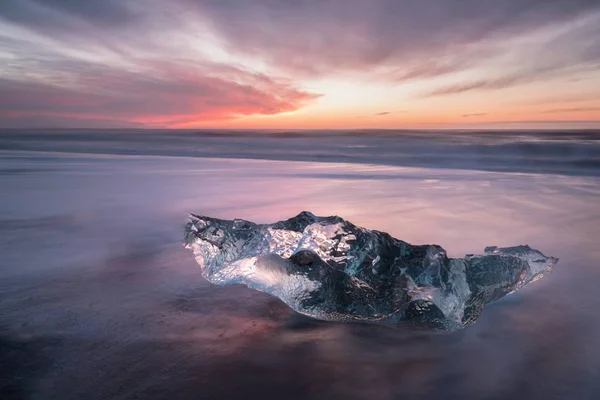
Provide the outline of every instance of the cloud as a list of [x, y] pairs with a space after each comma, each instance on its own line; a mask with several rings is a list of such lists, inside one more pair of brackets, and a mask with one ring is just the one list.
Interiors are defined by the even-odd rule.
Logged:
[[[462, 53], [467, 45], [495, 36], [516, 35], [536, 26], [567, 20], [572, 17], [598, 8], [597, 2], [590, 0], [575, 1], [503, 0], [484, 2], [477, 0], [438, 0], [422, 2], [387, 0], [364, 1], [360, 0], [309, 0], [298, 2], [279, 0], [256, 0], [251, 2], [226, 0], [189, 1], [206, 15], [211, 26], [237, 51], [252, 55], [259, 54], [279, 66], [309, 75], [322, 75], [334, 70], [338, 71], [380, 65], [388, 62], [410, 64], [419, 60], [427, 65], [440, 56], [449, 56], [457, 52]], [[428, 74], [444, 73], [455, 68], [452, 63], [429, 69]], [[415, 68], [411, 66], [403, 73], [407, 76], [414, 75]]]
[[86, 1], [74, 0], [3, 0], [0, 6], [0, 17], [13, 23], [32, 28], [50, 34], [54, 34], [76, 28], [82, 28], [84, 23], [104, 29], [124, 27], [129, 24], [138, 22], [139, 18], [130, 6], [133, 2], [126, 0], [90, 0]]
[[485, 80], [479, 80], [471, 82], [467, 82], [444, 86], [435, 89], [425, 94], [425, 96], [438, 96], [458, 94], [475, 90], [495, 90], [509, 87], [517, 83], [530, 81], [534, 78], [530, 78], [528, 74], [521, 76], [516, 76]]
[[[0, 71], [0, 126], [26, 126], [47, 124], [54, 126], [93, 126], [105, 124], [109, 126], [186, 126], [193, 123], [230, 119], [254, 114], [271, 115], [294, 111], [314, 101], [320, 95], [302, 90], [289, 80], [259, 72], [234, 63], [217, 62], [193, 53], [177, 39], [185, 35], [176, 12], [170, 20], [157, 1], [149, 0], [145, 9], [134, 1], [22, 0], [5, 0], [0, 5], [0, 62], [4, 66]], [[161, 42], [162, 37], [171, 38], [169, 43]]]
[[133, 122], [124, 120], [117, 120], [104, 117], [100, 118], [85, 118], [77, 116], [67, 116], [37, 115], [27, 115], [25, 122], [23, 115], [8, 116], [4, 115], [0, 117], [0, 128], [5, 129], [33, 128], [44, 129], [66, 129], [73, 128], [96, 129], [124, 128], [129, 129], [136, 129], [149, 128], [146, 124]]
[[530, 100], [526, 100], [518, 103], [520, 104], [537, 105], [542, 104], [565, 103], [576, 103], [592, 101], [600, 101], [600, 93], [577, 93], [573, 94], [563, 94], [555, 95], [537, 99], [534, 101]]
[[393, 111], [388, 111], [378, 112], [371, 115], [368, 115], [356, 116], [356, 118], [368, 118], [374, 116], [384, 116], [389, 115], [395, 113], [406, 113], [406, 111], [400, 110], [401, 111], [397, 111], [391, 112]]
[[396, 83], [406, 83], [406, 82], [446, 76], [461, 72], [473, 67], [477, 64], [477, 59], [483, 57], [484, 49], [479, 49], [475, 50], [471, 49], [468, 55], [458, 53], [450, 56], [439, 56], [433, 59], [429, 59], [430, 55], [423, 55], [424, 59], [417, 58], [413, 61], [408, 60], [394, 63], [390, 70], [384, 73], [379, 73], [380, 77]]
[[320, 95], [302, 90], [289, 80], [255, 71], [240, 65], [212, 61], [188, 55], [183, 48], [164, 46], [156, 40], [146, 25], [139, 25], [137, 35], [140, 39], [130, 40], [126, 33], [120, 40], [113, 36], [142, 18], [129, 7], [134, 2], [88, 2], [53, 0], [25, 0], [17, 2], [10, 0], [0, 5], [0, 62], [4, 66], [0, 71], [0, 126], [70, 126], [102, 126], [186, 126], [193, 123], [230, 119], [255, 114], [270, 115], [294, 111], [314, 101]]
[[[97, 36], [126, 39], [140, 46], [148, 46], [149, 39], [154, 40], [160, 33], [180, 31], [183, 37], [190, 24], [201, 25], [211, 30], [231, 53], [262, 60], [280, 70], [295, 76], [322, 76], [337, 72], [355, 72], [368, 68], [384, 67], [400, 81], [438, 76], [466, 69], [479, 62], [489, 54], [489, 42], [502, 41], [541, 27], [563, 22], [600, 9], [596, 0], [498, 0], [490, 3], [477, 0], [432, 0], [424, 2], [405, 0], [306, 0], [299, 2], [284, 0], [174, 0], [169, 2], [148, 0], [142, 3], [131, 0], [4, 0], [0, 6], [0, 17], [47, 35], [60, 35], [64, 40], [75, 41], [83, 33], [87, 39], [101, 40]], [[588, 46], [584, 58], [598, 59], [597, 47]]]
[[315, 77], [350, 74], [400, 85], [412, 81], [433, 81], [445, 78], [453, 84], [441, 82], [422, 97], [456, 95], [473, 91], [503, 90], [510, 87], [554, 79], [597, 69], [600, 63], [600, 3], [592, 1], [523, 1], [501, 0], [494, 2], [468, 1], [435, 1], [420, 3], [400, 1], [307, 1], [286, 8], [283, 1], [259, 0], [246, 7], [232, 1], [218, 2], [201, 2], [210, 17], [211, 24], [228, 43], [234, 52], [260, 57], [281, 70], [300, 77]]
[[[154, 124], [185, 124], [197, 121], [260, 114], [268, 115], [297, 110], [315, 100], [319, 94], [306, 92], [298, 82], [326, 77], [343, 79], [348, 76], [388, 83], [392, 86], [419, 80], [433, 82], [425, 96], [457, 95], [472, 91], [495, 90], [558, 77], [573, 78], [577, 71], [593, 71], [600, 68], [600, 5], [597, 0], [432, 0], [421, 2], [405, 0], [252, 0], [87, 0], [1, 0], [0, 5], [0, 116], [15, 121], [29, 117], [94, 119]], [[452, 84], [442, 82], [451, 78]]]
[[457, 83], [441, 85], [434, 89], [422, 94], [423, 97], [453, 95], [474, 91], [500, 90], [519, 85], [523, 85], [543, 81], [561, 79], [578, 74], [593, 73], [600, 68], [600, 38], [600, 15], [600, 11], [566, 22], [556, 27], [552, 30], [531, 35], [527, 40], [514, 39], [515, 43], [510, 44], [504, 46], [506, 52], [512, 56], [508, 58], [513, 61], [505, 65], [499, 62], [486, 64], [494, 74], [489, 73], [484, 77], [473, 80], [459, 79]]
[[466, 118], [482, 116], [488, 115], [488, 113], [470, 113], [468, 114], [463, 114], [462, 117]]
[[[533, 126], [537, 126], [537, 128], [559, 128], [563, 126], [569, 130], [569, 127], [574, 129], [585, 128], [600, 129], [600, 119], [596, 120], [574, 120], [523, 120], [501, 121], [488, 121], [484, 123], [487, 126], [498, 126], [502, 125], [507, 126], [519, 126], [523, 127], [528, 125]], [[473, 123], [472, 125], [477, 125]]]
[[577, 107], [573, 108], [566, 108], [552, 109], [543, 111], [543, 113], [554, 113], [583, 112], [596, 111], [600, 111], [600, 107]]
[[293, 111], [315, 99], [317, 95], [302, 91], [275, 79], [241, 70], [230, 70], [225, 75], [219, 65], [208, 65], [200, 69], [188, 69], [184, 66], [163, 64], [149, 68], [142, 74], [94, 65], [69, 65], [65, 63], [60, 70], [68, 75], [68, 84], [54, 77], [49, 82], [0, 79], [0, 115], [2, 122], [10, 118], [12, 126], [21, 119], [24, 125], [34, 116], [69, 119], [76, 123], [86, 120], [119, 120], [137, 124], [146, 124], [150, 126], [179, 126], [198, 121], [210, 121], [234, 118], [243, 115], [261, 114], [268, 115]]
[[454, 95], [472, 91], [499, 90], [509, 88], [521, 84], [526, 84], [540, 81], [559, 76], [567, 70], [574, 66], [554, 62], [541, 65], [531, 65], [523, 67], [518, 71], [505, 73], [503, 76], [499, 76], [469, 81], [465, 81], [453, 84], [438, 87], [421, 95], [426, 97], [435, 96]]

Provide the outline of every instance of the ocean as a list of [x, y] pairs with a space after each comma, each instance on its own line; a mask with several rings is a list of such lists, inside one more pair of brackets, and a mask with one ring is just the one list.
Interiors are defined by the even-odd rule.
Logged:
[[[282, 131], [0, 130], [0, 399], [232, 399], [249, 397], [267, 399], [599, 399], [600, 393], [600, 131]], [[296, 314], [276, 298], [239, 286], [215, 287], [203, 279], [191, 253], [181, 246], [188, 213], [267, 223], [289, 218], [304, 210], [320, 215], [337, 215], [366, 228], [377, 229], [414, 244], [440, 244], [452, 258], [480, 252], [487, 246], [529, 245], [561, 260], [550, 275], [487, 307], [475, 324], [454, 333], [316, 321]]]

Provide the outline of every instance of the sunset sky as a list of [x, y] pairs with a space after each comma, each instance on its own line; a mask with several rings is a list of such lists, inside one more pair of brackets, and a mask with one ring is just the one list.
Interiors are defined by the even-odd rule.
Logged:
[[178, 128], [357, 128], [470, 127], [474, 128], [537, 127], [600, 127], [600, 1], [594, 0], [116, 0], [0, 0], [0, 127], [155, 127]]

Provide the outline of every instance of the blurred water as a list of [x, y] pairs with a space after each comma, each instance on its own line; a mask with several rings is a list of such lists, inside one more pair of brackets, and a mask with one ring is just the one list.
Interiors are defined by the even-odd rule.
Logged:
[[[596, 399], [600, 397], [600, 340], [599, 285], [600, 179], [592, 168], [584, 173], [542, 174], [483, 171], [479, 168], [413, 168], [385, 162], [292, 162], [260, 160], [149, 155], [150, 143], [137, 155], [117, 155], [76, 141], [61, 148], [50, 140], [35, 143], [42, 151], [4, 150], [0, 159], [0, 398], [50, 399], [162, 398], [195, 399], [257, 398], [488, 399]], [[365, 227], [387, 231], [408, 242], [441, 244], [452, 257], [482, 251], [485, 246], [527, 244], [561, 259], [553, 274], [486, 308], [478, 323], [458, 333], [446, 334], [354, 324], [323, 323], [298, 316], [275, 298], [240, 287], [213, 287], [202, 278], [191, 254], [179, 245], [188, 211], [225, 218], [243, 218], [268, 223], [294, 215], [303, 209], [324, 215], [336, 214]], [[271, 138], [255, 139], [255, 148], [274, 146]], [[386, 138], [370, 138], [380, 148]], [[528, 163], [514, 161], [515, 169]]]
[[6, 130], [0, 130], [0, 150], [26, 150], [105, 154], [185, 156], [196, 157], [258, 159], [292, 161], [341, 162], [345, 163], [512, 172], [596, 176], [600, 175], [600, 131], [589, 130], [575, 131], [482, 131], [404, 131], [382, 130], [354, 131], [303, 131], [291, 132], [269, 131], [175, 131], [153, 130]]

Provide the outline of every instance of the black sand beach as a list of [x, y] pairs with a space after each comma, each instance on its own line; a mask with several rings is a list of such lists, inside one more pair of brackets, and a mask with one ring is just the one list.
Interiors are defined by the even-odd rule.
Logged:
[[[600, 392], [600, 301], [597, 291], [600, 280], [598, 235], [600, 224], [600, 136], [593, 132], [555, 133], [435, 134], [435, 141], [408, 133], [379, 133], [369, 137], [337, 134], [303, 140], [302, 132], [291, 138], [181, 132], [170, 138], [166, 132], [47, 132], [1, 131], [0, 138], [0, 399], [227, 399], [232, 398], [344, 399], [597, 399]], [[180, 246], [188, 212], [271, 223], [305, 210], [324, 215], [338, 214], [359, 225], [388, 232], [411, 243], [439, 243], [453, 256], [481, 252], [485, 246], [528, 244], [561, 259], [551, 275], [488, 307], [475, 325], [451, 334], [356, 324], [325, 323], [301, 317], [275, 298], [241, 287], [214, 287], [203, 279], [191, 254]]]

